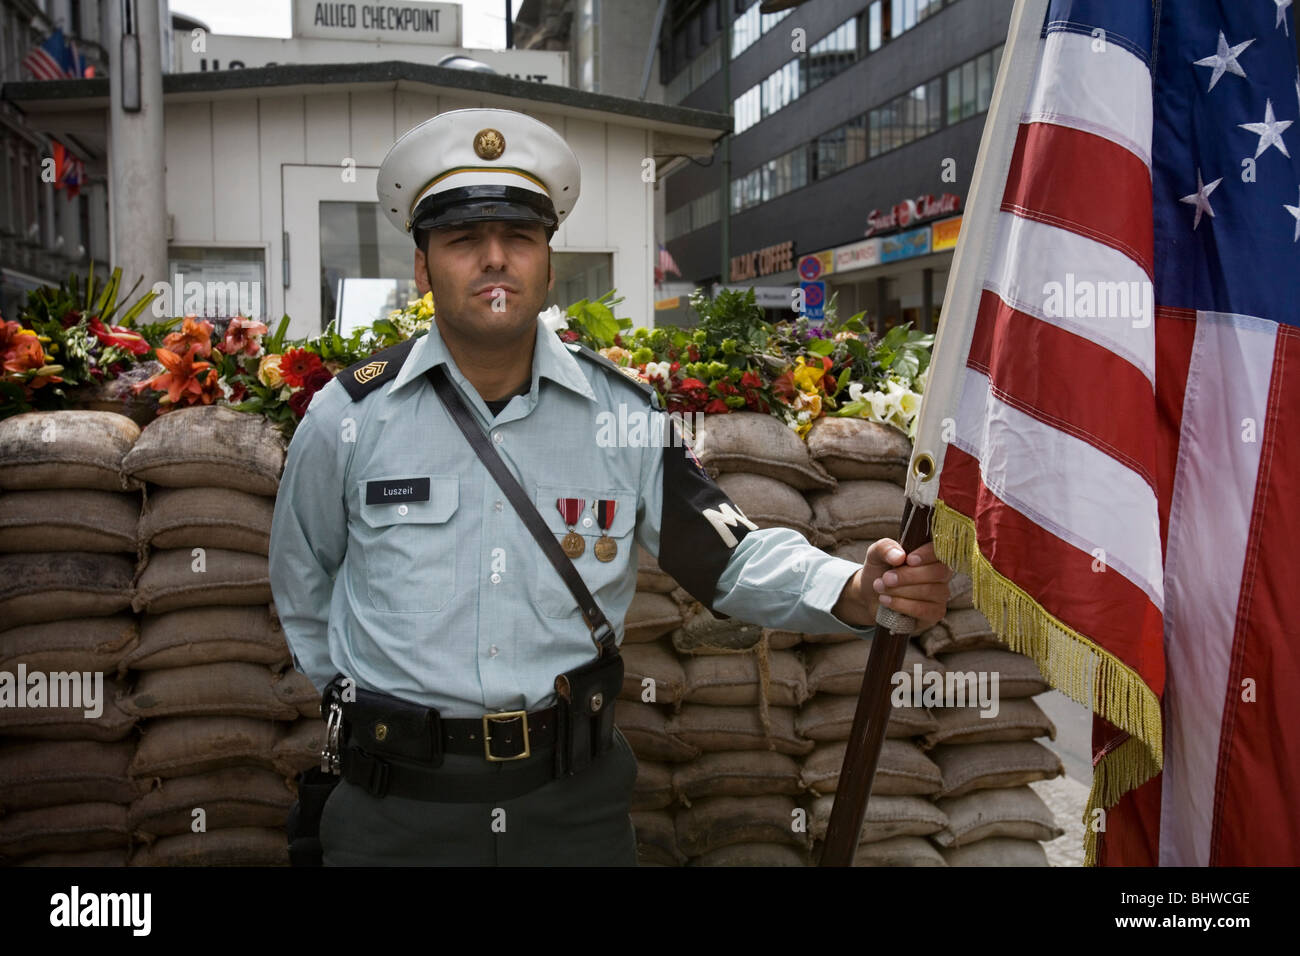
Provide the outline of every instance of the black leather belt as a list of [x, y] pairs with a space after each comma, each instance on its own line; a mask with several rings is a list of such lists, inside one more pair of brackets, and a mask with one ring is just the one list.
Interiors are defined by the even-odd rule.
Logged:
[[[486, 762], [527, 760], [537, 751], [553, 749], [556, 737], [557, 707], [551, 707], [529, 713], [521, 711], [490, 713], [477, 718], [441, 718], [430, 708], [434, 725], [429, 740], [435, 745], [427, 756], [432, 763], [441, 753], [483, 757]], [[343, 713], [347, 734], [344, 743], [381, 753], [392, 749], [392, 744], [385, 746], [397, 731], [390, 711], [368, 708], [359, 703], [343, 704]]]

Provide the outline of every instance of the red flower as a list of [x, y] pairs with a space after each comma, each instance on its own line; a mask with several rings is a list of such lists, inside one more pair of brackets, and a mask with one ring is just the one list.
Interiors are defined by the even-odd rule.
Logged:
[[322, 365], [317, 367], [310, 372], [304, 380], [303, 384], [303, 388], [314, 392], [318, 391], [322, 388], [334, 377], [330, 370]]
[[255, 357], [260, 349], [259, 337], [268, 331], [266, 324], [236, 316], [229, 321], [220, 349], [224, 354], [232, 356], [242, 354]]
[[772, 388], [777, 397], [787, 404], [793, 404], [796, 398], [796, 391], [793, 379], [793, 369], [788, 369], [773, 382]]
[[698, 362], [700, 358], [699, 348], [694, 344], [690, 344], [688, 347], [688, 357], [691, 362]]
[[739, 390], [729, 382], [722, 380], [715, 383], [714, 388], [719, 395], [732, 395], [739, 394]]
[[212, 324], [206, 321], [197, 321], [187, 316], [183, 321], [182, 331], [170, 333], [163, 339], [163, 347], [179, 355], [189, 354], [198, 358], [209, 358], [211, 349]]
[[81, 321], [82, 314], [79, 310], [70, 310], [61, 317], [61, 326], [66, 329]]
[[757, 388], [761, 387], [761, 381], [756, 373], [751, 370], [745, 372], [741, 377], [740, 382], [741, 386], [748, 388]]
[[119, 326], [106, 327], [98, 316], [91, 318], [88, 324], [90, 330], [99, 340], [103, 345], [121, 347], [136, 355], [144, 355], [150, 351], [151, 346], [139, 333]]
[[304, 388], [291, 394], [287, 403], [296, 416], [300, 418], [304, 415], [315, 393], [315, 392]]
[[237, 404], [245, 399], [247, 390], [245, 383], [239, 382], [231, 387], [231, 393], [227, 400], [230, 404]]
[[308, 377], [313, 371], [322, 367], [320, 356], [305, 349], [290, 349], [284, 353], [280, 363], [280, 369], [284, 382], [293, 387], [304, 386]]
[[716, 398], [705, 404], [704, 412], [710, 414], [715, 414], [726, 413], [730, 411], [729, 407], [721, 398]]
[[560, 333], [560, 337], [564, 342], [569, 343], [577, 342], [580, 338], [580, 334], [577, 330], [567, 329]]
[[669, 371], [670, 375], [676, 374], [680, 367], [680, 363], [676, 361], [672, 361], [670, 365]]
[[707, 386], [701, 380], [693, 378], [686, 378], [681, 380], [681, 387], [683, 391], [702, 390], [706, 390]]

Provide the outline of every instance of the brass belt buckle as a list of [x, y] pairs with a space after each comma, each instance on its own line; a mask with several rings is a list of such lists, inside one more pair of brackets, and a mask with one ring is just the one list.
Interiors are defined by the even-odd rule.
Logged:
[[[520, 710], [490, 714], [484, 714], [482, 718], [485, 756], [488, 761], [495, 762], [501, 762], [527, 758], [531, 755], [527, 723], [527, 711]], [[489, 721], [496, 722], [516, 718], [520, 718], [523, 731], [523, 751], [515, 756], [501, 757], [492, 754], [490, 746], [491, 739], [489, 725]]]

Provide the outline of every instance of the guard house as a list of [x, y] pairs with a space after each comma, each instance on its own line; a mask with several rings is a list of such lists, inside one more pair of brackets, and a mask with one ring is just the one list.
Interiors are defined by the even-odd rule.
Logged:
[[[624, 301], [617, 310], [640, 326], [654, 324], [655, 194], [659, 179], [691, 158], [708, 162], [717, 140], [732, 128], [730, 115], [609, 96], [521, 78], [392, 60], [379, 62], [309, 63], [164, 75], [166, 198], [169, 276], [145, 277], [148, 282], [166, 281], [174, 299], [169, 314], [291, 316], [290, 336], [315, 336], [336, 315], [343, 330], [372, 320], [413, 297], [413, 242], [382, 219], [375, 194], [376, 169], [396, 137], [434, 114], [456, 108], [493, 107], [519, 110], [550, 124], [572, 145], [582, 167], [581, 199], [552, 239], [556, 283], [547, 304], [564, 304], [615, 288]], [[113, 181], [107, 78], [5, 84], [3, 97], [24, 113], [29, 127], [51, 136], [75, 138], [89, 153], [88, 169], [103, 163]], [[241, 298], [238, 308], [193, 289], [237, 290]]]

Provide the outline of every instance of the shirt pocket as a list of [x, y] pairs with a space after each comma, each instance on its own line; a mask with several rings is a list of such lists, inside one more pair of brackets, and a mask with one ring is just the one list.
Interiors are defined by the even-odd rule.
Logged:
[[[605, 489], [555, 485], [540, 485], [535, 496], [535, 504], [558, 544], [569, 531], [557, 507], [559, 498], [582, 498], [583, 506], [573, 530], [583, 537], [584, 547], [581, 555], [570, 560], [604, 613], [611, 614], [612, 598], [630, 574], [635, 575], [636, 552], [634, 536], [637, 500], [636, 492], [620, 489]], [[531, 597], [541, 614], [550, 618], [581, 617], [578, 602], [560, 575], [544, 555], [538, 555]], [[599, 500], [614, 501], [614, 515], [607, 532], [600, 528], [595, 507]], [[616, 546], [616, 554], [611, 561], [601, 561], [595, 555], [595, 545], [606, 534]]]
[[404, 480], [413, 477], [408, 474], [397, 476], [374, 476], [358, 481], [359, 503], [363, 540], [361, 569], [368, 599], [374, 610], [389, 612], [434, 612], [445, 608], [455, 591], [457, 554], [454, 516], [459, 504], [459, 476], [429, 476], [429, 498], [424, 501], [399, 501], [369, 504], [366, 500], [366, 485], [371, 482]]

